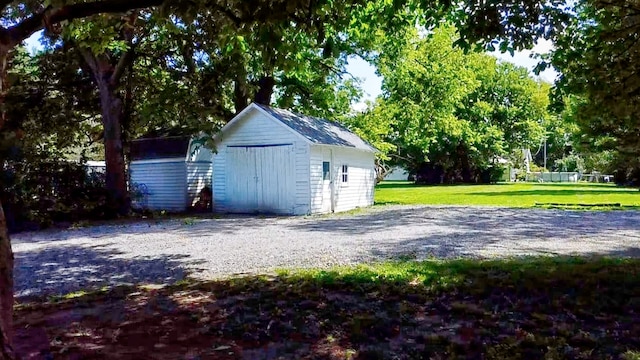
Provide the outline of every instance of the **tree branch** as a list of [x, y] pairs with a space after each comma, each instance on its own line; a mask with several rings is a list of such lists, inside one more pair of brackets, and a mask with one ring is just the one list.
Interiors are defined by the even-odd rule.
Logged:
[[92, 76], [92, 77], [96, 78], [98, 71], [98, 65], [96, 57], [89, 49], [79, 49], [79, 51], [84, 60], [84, 61], [88, 66], [91, 72]]
[[162, 5], [165, 0], [103, 0], [99, 1], [69, 5], [58, 8], [48, 8], [41, 12], [35, 14], [16, 25], [7, 28], [5, 32], [11, 41], [10, 46], [14, 46], [48, 25], [104, 13], [120, 13], [135, 9], [145, 8]]
[[120, 58], [116, 66], [115, 66], [113, 74], [111, 75], [110, 82], [115, 85], [119, 83], [121, 78], [125, 71], [128, 67], [133, 61], [135, 57], [135, 48], [136, 48], [135, 44], [130, 44], [128, 49]]

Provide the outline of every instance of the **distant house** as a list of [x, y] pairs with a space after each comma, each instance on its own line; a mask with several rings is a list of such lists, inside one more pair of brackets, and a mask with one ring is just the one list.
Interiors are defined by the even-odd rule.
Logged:
[[396, 166], [392, 168], [390, 172], [385, 175], [384, 180], [389, 181], [407, 181], [409, 178], [409, 174], [404, 168], [397, 166]]
[[104, 174], [106, 171], [106, 165], [105, 161], [87, 161], [84, 165], [88, 175], [96, 174], [101, 173], [99, 174]]
[[212, 155], [211, 151], [198, 144], [193, 136], [188, 136], [169, 131], [162, 133], [151, 133], [132, 141], [130, 149], [130, 187], [134, 196], [133, 201], [135, 207], [153, 210], [162, 210], [178, 212], [184, 211], [197, 205], [208, 188], [210, 196], [212, 169]]
[[375, 185], [375, 148], [338, 123], [293, 113], [288, 111], [255, 104], [251, 104], [227, 124], [215, 138], [217, 152], [213, 157], [213, 207], [215, 212], [294, 214], [292, 215], [337, 212], [372, 205]]

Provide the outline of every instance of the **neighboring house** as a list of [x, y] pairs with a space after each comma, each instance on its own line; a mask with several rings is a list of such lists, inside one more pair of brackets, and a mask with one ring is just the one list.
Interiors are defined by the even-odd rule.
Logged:
[[407, 181], [409, 177], [409, 173], [403, 168], [399, 166], [394, 166], [389, 173], [385, 175], [384, 180], [387, 181]]
[[105, 161], [86, 161], [85, 166], [86, 169], [88, 174], [101, 173], [105, 173], [106, 171], [106, 166]]
[[[149, 134], [139, 139], [132, 141], [130, 149], [130, 187], [132, 191], [134, 207], [155, 210], [162, 210], [180, 212], [197, 206], [202, 197], [208, 197], [203, 193], [208, 191], [210, 196], [212, 169], [212, 152], [202, 146], [190, 136], [179, 135], [169, 132], [160, 134]], [[210, 208], [210, 198], [209, 204], [205, 209]]]
[[372, 205], [375, 185], [375, 149], [356, 135], [341, 125], [327, 120], [300, 115], [287, 111], [255, 104], [251, 104], [227, 124], [215, 138], [217, 152], [213, 157], [213, 207], [215, 212], [294, 214], [308, 214], [337, 212]]

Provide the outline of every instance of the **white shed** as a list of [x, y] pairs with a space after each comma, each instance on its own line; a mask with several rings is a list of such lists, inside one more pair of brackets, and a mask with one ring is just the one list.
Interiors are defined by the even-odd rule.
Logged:
[[203, 146], [191, 136], [162, 136], [160, 137], [145, 137], [132, 141], [130, 155], [131, 160], [129, 168], [130, 180], [130, 187], [133, 193], [137, 193], [138, 197], [133, 199], [134, 207], [152, 210], [164, 210], [174, 212], [179, 212], [199, 207], [203, 207], [200, 203], [207, 200], [207, 189], [209, 189], [208, 203], [203, 210], [210, 209], [210, 198], [212, 170], [212, 152]]
[[272, 108], [254, 103], [250, 105], [230, 121], [216, 137], [216, 153], [213, 158], [213, 206], [215, 212], [291, 214], [295, 215], [338, 212], [372, 205], [375, 185], [375, 155], [376, 149], [340, 124], [327, 120], [296, 114], [286, 110]]

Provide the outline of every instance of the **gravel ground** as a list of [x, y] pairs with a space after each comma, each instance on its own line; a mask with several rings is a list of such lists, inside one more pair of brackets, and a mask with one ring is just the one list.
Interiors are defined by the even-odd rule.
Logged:
[[418, 257], [497, 257], [518, 255], [567, 254], [626, 256], [640, 257], [640, 211], [587, 212], [469, 207], [386, 206], [367, 209], [354, 214], [302, 217], [262, 217], [232, 216], [213, 219], [175, 220], [89, 227], [75, 230], [58, 230], [17, 234], [12, 239], [16, 260], [15, 279], [18, 298], [31, 296], [60, 294], [100, 286], [128, 283], [166, 283], [179, 280], [189, 275], [199, 278], [213, 278], [245, 273], [267, 272], [278, 268], [325, 267], [338, 264], [351, 264], [408, 255]]

